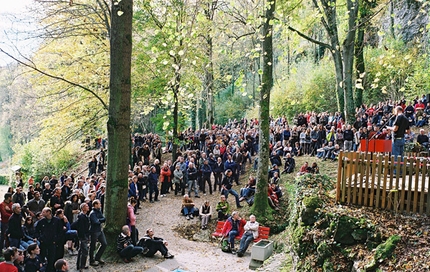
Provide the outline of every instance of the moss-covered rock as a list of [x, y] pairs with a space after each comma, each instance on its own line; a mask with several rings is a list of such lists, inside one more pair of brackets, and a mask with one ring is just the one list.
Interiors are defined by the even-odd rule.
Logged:
[[325, 260], [323, 266], [322, 265], [323, 272], [333, 272], [335, 271], [333, 263], [329, 260]]
[[301, 213], [301, 220], [305, 226], [310, 226], [314, 224], [319, 218], [319, 214], [317, 211], [317, 209], [322, 207], [322, 202], [320, 198], [316, 196], [312, 196], [308, 197], [303, 198], [303, 206], [304, 206]]
[[332, 250], [330, 246], [326, 241], [322, 241], [318, 246], [317, 249], [318, 257], [321, 262], [322, 262], [326, 259], [332, 256]]
[[369, 264], [365, 266], [365, 270], [368, 271], [372, 271], [376, 269], [379, 263], [381, 263], [386, 259], [391, 258], [392, 254], [394, 251], [396, 246], [401, 239], [401, 237], [397, 235], [394, 235], [390, 237], [385, 242], [376, 247], [376, 249], [372, 260]]
[[368, 234], [368, 230], [364, 228], [360, 228], [358, 229], [354, 229], [352, 233], [351, 234], [355, 241], [356, 240], [358, 242], [365, 242], [367, 240]]
[[358, 228], [357, 221], [358, 223], [358, 219], [352, 217], [346, 216], [341, 216], [337, 222], [337, 226], [335, 231], [334, 240], [339, 243], [346, 245], [352, 245], [356, 243], [356, 241], [352, 235], [353, 231]]

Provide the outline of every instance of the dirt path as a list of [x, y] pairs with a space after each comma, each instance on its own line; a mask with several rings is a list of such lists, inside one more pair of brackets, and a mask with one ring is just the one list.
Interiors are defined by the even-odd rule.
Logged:
[[[178, 268], [184, 271], [196, 272], [201, 271], [252, 271], [249, 269], [250, 255], [250, 247], [244, 257], [239, 258], [235, 255], [221, 252], [217, 242], [203, 242], [191, 241], [181, 237], [173, 228], [180, 226], [192, 229], [196, 229], [191, 225], [196, 225], [200, 226], [200, 222], [197, 218], [187, 221], [185, 217], [181, 216], [180, 211], [182, 196], [176, 196], [168, 193], [166, 197], [160, 198], [160, 202], [152, 203], [145, 202], [141, 204], [142, 209], [138, 209], [137, 222], [137, 227], [142, 237], [147, 228], [153, 228], [155, 235], [163, 238], [168, 241], [169, 252], [175, 256], [172, 263], [171, 259], [164, 264], [165, 259], [158, 253], [152, 258], [142, 257], [136, 257], [134, 262], [126, 264], [124, 263], [109, 263], [101, 267], [90, 267], [89, 271], [120, 271], [139, 272], [148, 270], [153, 271], [173, 271]], [[200, 199], [191, 197], [199, 208], [206, 198], [210, 201], [211, 205], [215, 206], [218, 201], [220, 194], [217, 192], [212, 195], [204, 196], [202, 195]], [[76, 256], [64, 256], [70, 261], [72, 270], [70, 271], [75, 271]], [[206, 237], [209, 237], [213, 229], [206, 230]], [[234, 198], [230, 197], [229, 202], [234, 208]]]

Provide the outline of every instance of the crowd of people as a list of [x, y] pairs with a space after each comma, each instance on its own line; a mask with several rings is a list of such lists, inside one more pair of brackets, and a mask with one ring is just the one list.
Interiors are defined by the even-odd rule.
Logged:
[[[136, 216], [143, 202], [158, 202], [169, 194], [183, 196], [181, 211], [188, 221], [199, 216], [202, 229], [206, 229], [215, 210], [218, 220], [226, 220], [233, 231], [225, 229], [225, 235], [236, 232], [244, 237], [237, 255], [243, 255], [255, 230], [251, 225], [255, 226], [255, 216], [247, 222], [239, 218], [238, 212], [232, 212], [227, 198], [232, 194], [237, 209], [241, 208], [243, 200], [252, 205], [257, 181], [252, 175], [240, 190], [236, 191], [235, 186], [241, 185], [239, 181], [248, 166], [258, 160], [259, 142], [258, 119], [231, 120], [224, 126], [213, 125], [210, 129], [194, 130], [188, 129], [180, 134], [179, 138], [181, 142], [176, 160], [162, 161], [162, 154], [172, 151], [172, 144], [168, 140], [163, 150], [161, 138], [157, 134], [133, 135], [133, 164], [129, 170], [129, 182], [127, 214], [127, 224], [119, 232], [117, 250], [126, 263], [140, 253], [151, 257], [158, 251], [166, 258], [174, 257], [168, 251], [166, 241], [153, 235], [152, 229], [147, 229], [144, 237], [140, 239], [136, 225]], [[7, 249], [18, 271], [54, 271], [56, 261], [63, 258], [66, 246], [69, 255], [77, 255], [76, 269], [81, 270], [87, 268], [87, 258], [92, 266], [103, 264], [102, 255], [107, 245], [102, 226], [104, 222], [103, 209], [105, 198], [106, 160], [105, 145], [100, 145], [100, 150], [88, 164], [89, 173], [87, 177], [64, 173], [58, 178], [54, 175], [36, 182], [32, 176], [27, 180], [28, 192], [23, 192], [24, 183], [20, 178], [15, 189], [10, 188], [0, 205], [1, 221], [0, 246]], [[345, 124], [341, 113], [314, 113], [298, 114], [291, 127], [285, 117], [270, 118], [270, 161], [272, 166], [268, 178], [268, 202], [272, 208], [278, 209], [282, 192], [279, 183], [281, 174], [294, 173], [296, 164], [294, 159], [304, 155], [315, 156], [323, 160], [336, 160], [340, 150], [352, 151], [359, 149], [360, 139], [391, 139], [394, 130], [394, 142], [399, 138], [399, 125], [407, 141], [415, 139], [408, 127], [414, 126], [422, 127], [427, 125], [430, 112], [430, 104], [424, 96], [411, 101], [407, 106], [405, 99], [395, 102], [389, 100], [375, 105], [357, 107], [355, 123]], [[220, 192], [220, 200], [213, 210], [207, 198], [198, 206], [191, 197], [198, 198]], [[316, 161], [309, 165], [306, 161], [297, 174], [320, 173]], [[427, 147], [430, 139], [423, 128], [416, 139], [418, 143]], [[234, 239], [230, 237], [230, 247], [234, 250]], [[394, 108], [397, 115], [391, 115]]]

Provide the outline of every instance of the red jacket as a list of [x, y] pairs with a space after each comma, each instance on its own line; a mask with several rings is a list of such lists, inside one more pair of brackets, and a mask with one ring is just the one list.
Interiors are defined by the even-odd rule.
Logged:
[[[232, 217], [229, 217], [226, 221], [223, 227], [222, 232], [222, 236], [227, 236], [231, 230], [232, 228]], [[242, 219], [239, 219], [238, 229], [239, 231], [239, 235], [236, 236], [240, 237], [243, 235], [244, 231], [244, 227], [246, 223], [246, 220]]]
[[[12, 201], [8, 203], [8, 204], [4, 202], [0, 203], [0, 210], [1, 218], [1, 222], [6, 223], [8, 223], [10, 216], [13, 214], [12, 209], [12, 205], [13, 205]], [[9, 210], [6, 210], [6, 207], [9, 207]]]
[[168, 183], [169, 181], [170, 183], [171, 177], [171, 171], [168, 167], [166, 170], [163, 166], [161, 169], [160, 176], [160, 182], [164, 182], [166, 179]]

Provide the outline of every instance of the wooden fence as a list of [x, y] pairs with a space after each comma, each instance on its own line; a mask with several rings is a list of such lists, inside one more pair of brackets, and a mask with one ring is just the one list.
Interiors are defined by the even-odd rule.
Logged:
[[405, 156], [402, 162], [400, 157], [389, 156], [388, 154], [349, 152], [343, 153], [342, 151], [339, 156], [339, 160], [336, 197], [338, 202], [343, 203], [393, 210], [397, 212], [417, 213], [430, 215], [430, 194], [427, 193], [430, 186], [430, 163], [427, 157], [412, 157]]

